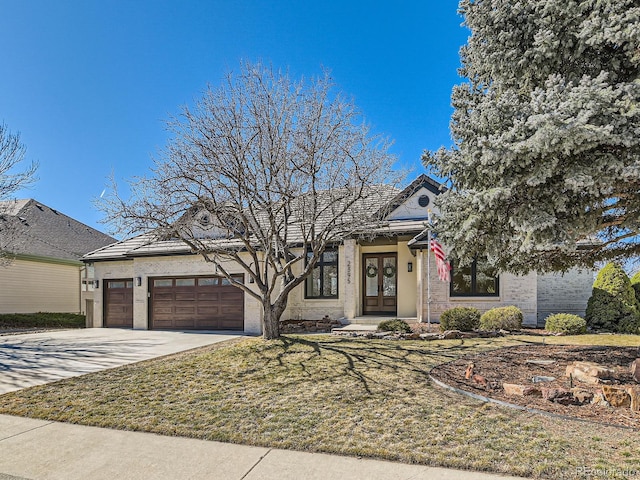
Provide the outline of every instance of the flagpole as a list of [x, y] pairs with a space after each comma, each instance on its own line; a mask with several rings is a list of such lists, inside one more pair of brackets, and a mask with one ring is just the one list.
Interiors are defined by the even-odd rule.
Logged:
[[430, 262], [431, 240], [431, 211], [429, 208], [428, 213], [428, 225], [427, 236], [428, 240], [427, 247], [428, 245], [427, 252], [427, 317], [428, 331], [432, 330], [431, 329], [431, 293], [430, 270]]

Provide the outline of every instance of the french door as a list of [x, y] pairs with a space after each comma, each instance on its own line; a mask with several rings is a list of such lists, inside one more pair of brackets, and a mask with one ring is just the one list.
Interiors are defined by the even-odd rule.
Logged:
[[384, 253], [382, 254], [363, 254], [363, 315], [374, 314], [392, 315], [397, 313], [397, 253]]

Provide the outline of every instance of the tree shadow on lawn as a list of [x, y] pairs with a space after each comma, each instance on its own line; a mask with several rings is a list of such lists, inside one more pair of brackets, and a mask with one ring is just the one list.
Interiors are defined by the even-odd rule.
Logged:
[[431, 369], [440, 364], [449, 362], [467, 354], [493, 350], [505, 346], [502, 341], [498, 346], [487, 341], [473, 342], [463, 339], [440, 342], [380, 340], [374, 339], [358, 339], [338, 337], [319, 337], [290, 336], [283, 336], [272, 344], [274, 348], [282, 348], [274, 355], [268, 355], [266, 351], [260, 351], [266, 365], [274, 361], [281, 367], [286, 368], [290, 363], [286, 357], [290, 355], [306, 355], [300, 359], [296, 359], [296, 363], [309, 378], [318, 374], [312, 366], [321, 357], [335, 366], [334, 373], [327, 378], [335, 378], [346, 374], [357, 380], [367, 394], [371, 395], [375, 392], [373, 386], [388, 388], [397, 388], [397, 382], [392, 383], [381, 381], [385, 378], [398, 379], [401, 371], [415, 376], [416, 380], [431, 383], [429, 376]]

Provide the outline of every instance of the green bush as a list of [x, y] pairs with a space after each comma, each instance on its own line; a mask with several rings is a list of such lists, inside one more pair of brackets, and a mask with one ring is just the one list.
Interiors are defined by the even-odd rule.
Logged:
[[522, 328], [523, 318], [523, 313], [521, 309], [515, 306], [505, 306], [491, 309], [480, 316], [480, 329], [485, 330], [498, 330], [502, 329], [507, 330], [519, 330]]
[[455, 307], [443, 312], [440, 316], [440, 331], [455, 330], [470, 331], [478, 328], [480, 323], [480, 312], [478, 309], [471, 307]]
[[397, 332], [410, 333], [411, 329], [407, 322], [403, 320], [399, 319], [392, 319], [388, 320], [381, 321], [377, 329], [379, 331]]
[[628, 277], [620, 265], [609, 263], [599, 271], [593, 286], [592, 295], [588, 301], [585, 318], [588, 326], [597, 331], [604, 331], [624, 333], [640, 333], [640, 314], [634, 289]]
[[0, 329], [33, 328], [81, 328], [85, 327], [85, 315], [70, 313], [59, 313], [37, 312], [39, 313], [21, 314], [0, 314]]
[[630, 281], [635, 293], [636, 299], [639, 304], [640, 304], [640, 271], [638, 271], [631, 279]]
[[577, 315], [565, 313], [560, 313], [558, 314], [553, 314], [548, 316], [545, 321], [545, 330], [552, 332], [558, 332], [570, 335], [586, 334], [586, 330], [587, 323], [585, 319]]

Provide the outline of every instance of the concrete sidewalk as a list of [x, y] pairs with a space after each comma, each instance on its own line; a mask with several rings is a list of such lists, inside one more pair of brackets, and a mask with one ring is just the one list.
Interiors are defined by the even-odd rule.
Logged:
[[318, 479], [365, 480], [504, 480], [517, 478], [487, 474], [348, 457], [281, 450], [175, 437], [169, 437], [152, 434], [105, 429], [17, 417], [0, 415], [0, 480], [73, 480], [77, 479], [176, 480], [313, 480]]

